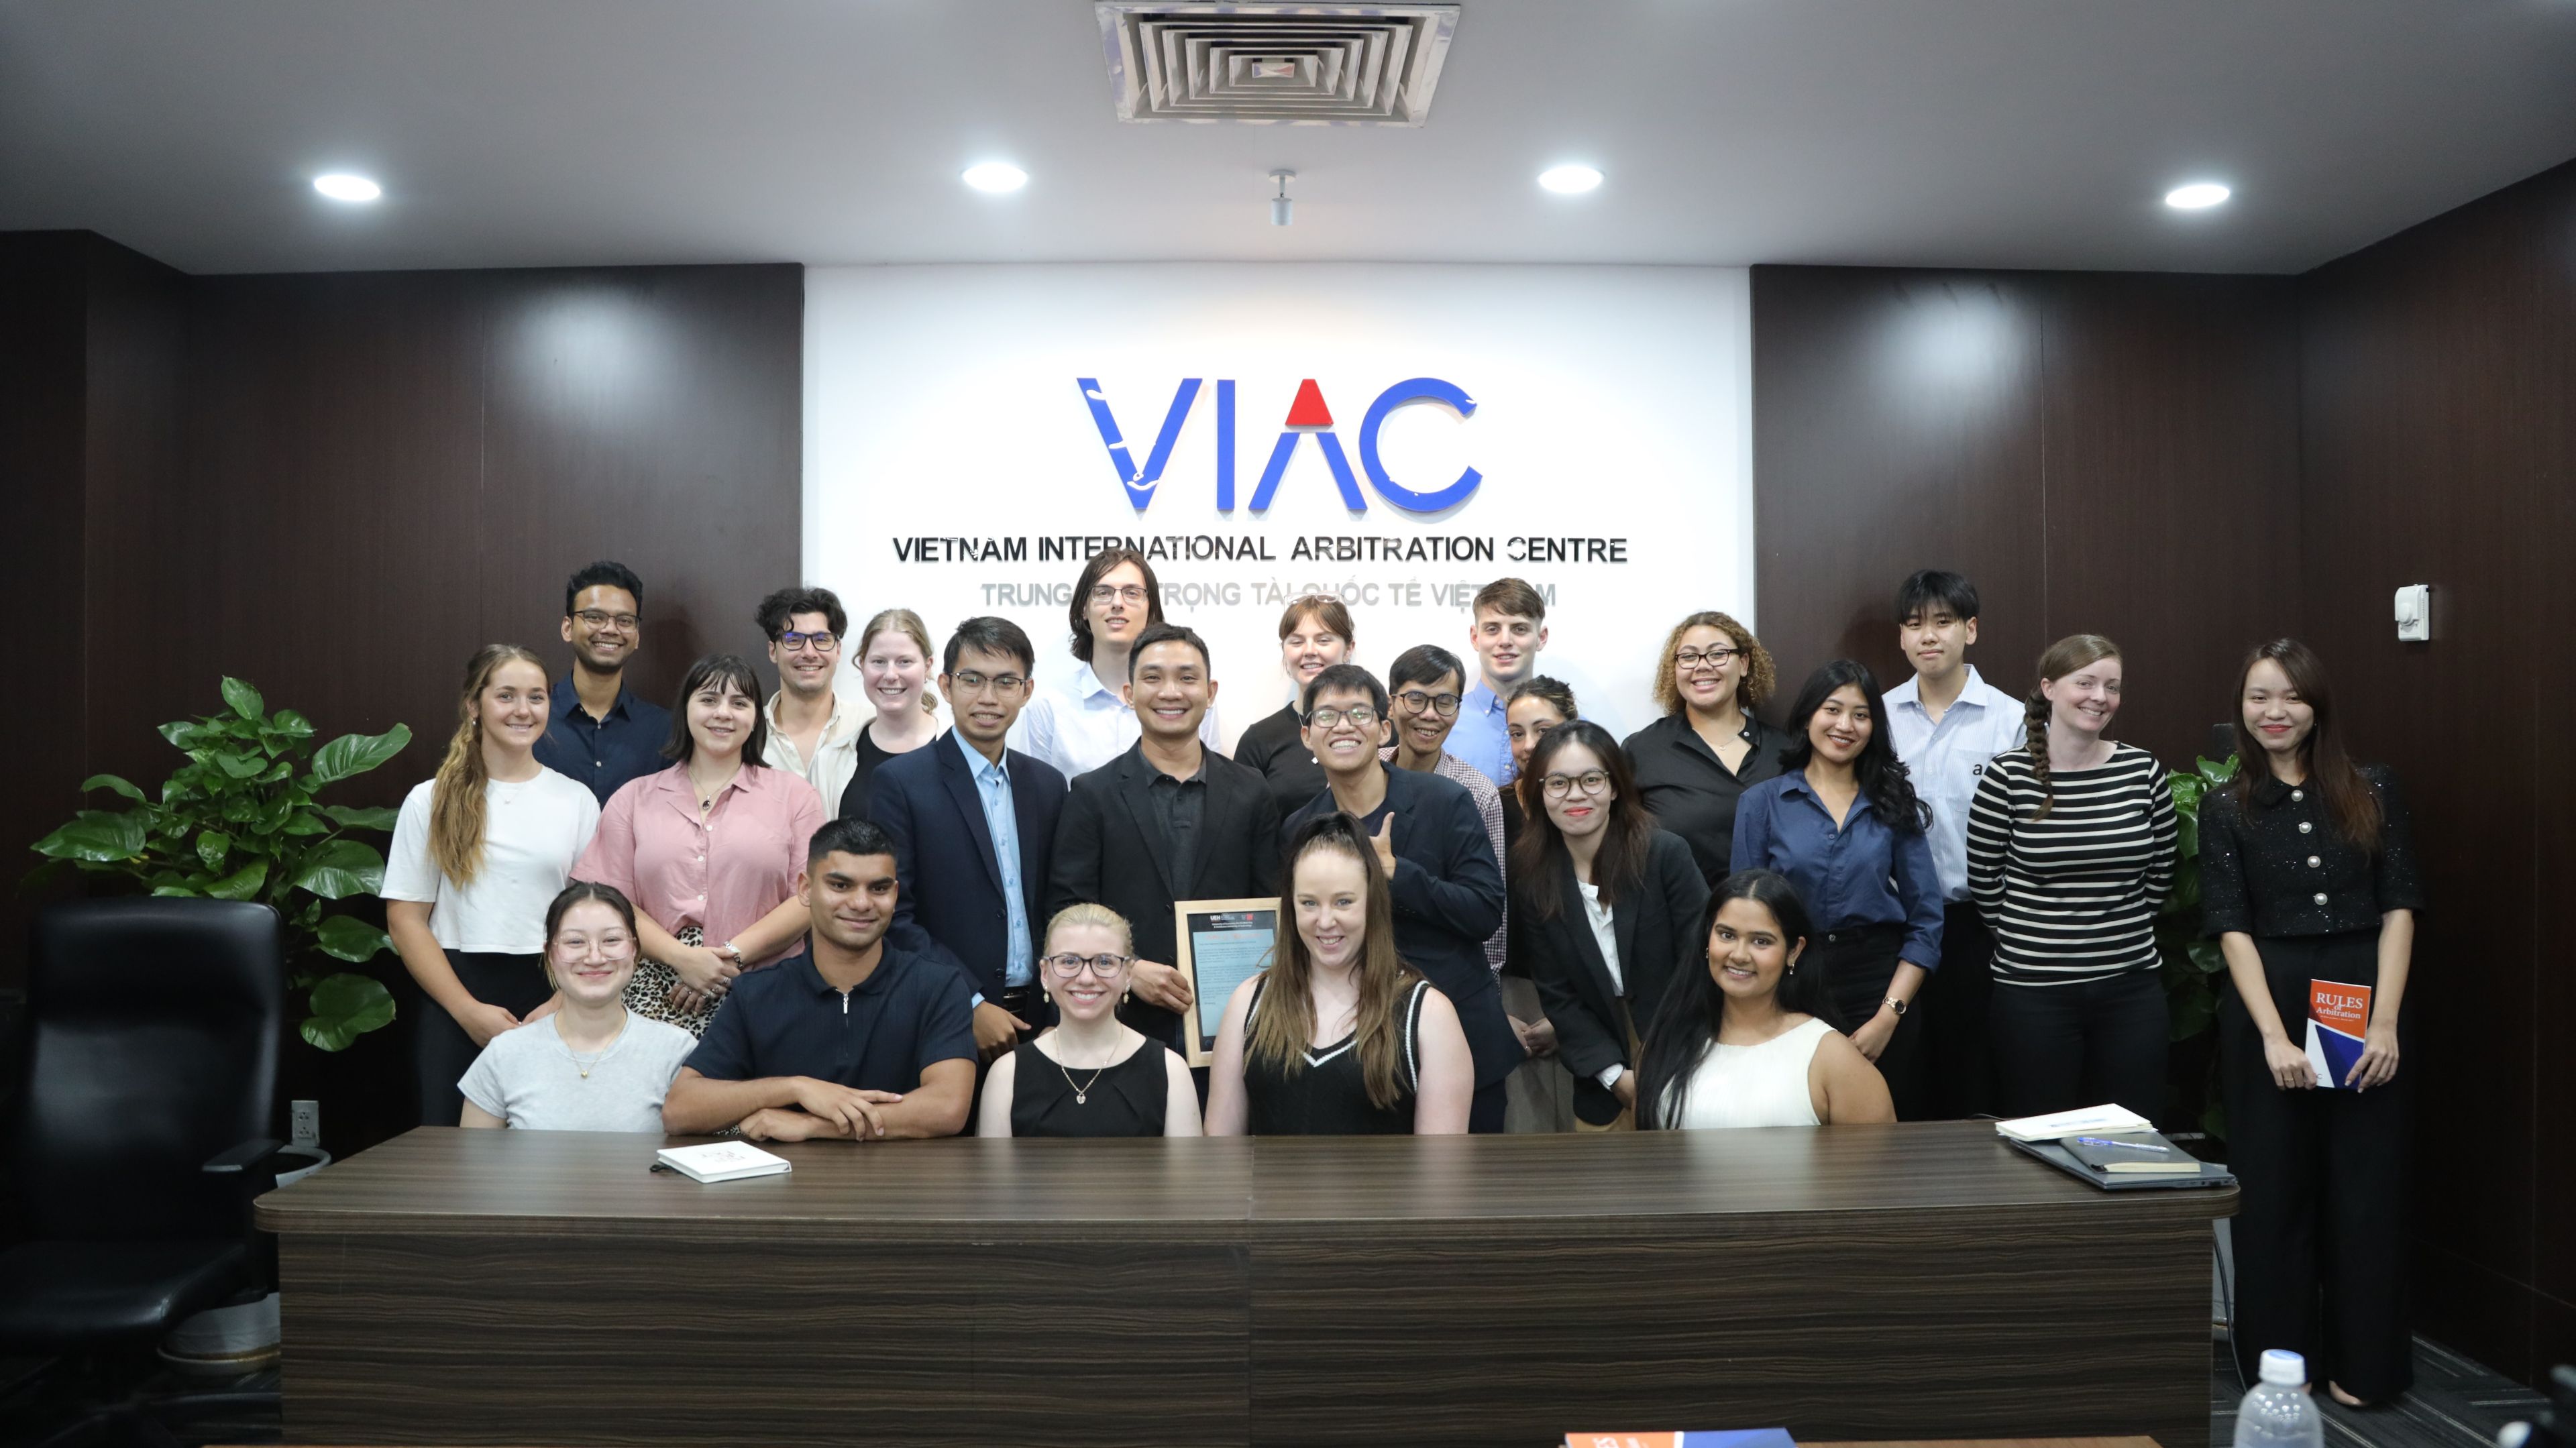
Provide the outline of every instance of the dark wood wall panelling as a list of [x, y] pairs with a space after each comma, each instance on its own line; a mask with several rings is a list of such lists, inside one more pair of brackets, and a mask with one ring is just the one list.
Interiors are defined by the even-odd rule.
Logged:
[[[2415, 1287], [2424, 1329], [2523, 1379], [2576, 1358], [2576, 1068], [2565, 1023], [2576, 1018], [2576, 957], [2564, 922], [2544, 904], [2576, 874], [2576, 771], [2562, 737], [2576, 705], [2560, 618], [2576, 520], [2576, 164], [2489, 196], [2305, 277], [2303, 514], [2311, 636], [2335, 669], [2338, 713], [2360, 755], [2394, 764], [2406, 788], [2427, 867], [2430, 902], [2407, 1012], [2416, 1032]], [[2391, 590], [2409, 582], [2435, 586], [2434, 640], [2401, 645], [2389, 621]]]
[[2041, 650], [2073, 632], [2106, 633], [2123, 647], [2129, 689], [2117, 733], [2177, 763], [2203, 748], [2245, 646], [2298, 626], [2298, 362], [2294, 285], [2287, 278], [1758, 267], [1753, 270], [1758, 631], [1781, 667], [1781, 706], [1811, 668], [1838, 655], [1866, 661], [1888, 687], [1909, 676], [1889, 611], [1896, 584], [1917, 567], [1955, 568], [1978, 582], [1983, 613], [1974, 661], [1992, 684], [2020, 697]]

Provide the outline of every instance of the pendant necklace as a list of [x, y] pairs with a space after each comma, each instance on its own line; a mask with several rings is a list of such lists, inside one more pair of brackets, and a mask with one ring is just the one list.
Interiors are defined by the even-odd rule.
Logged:
[[1069, 1086], [1073, 1087], [1077, 1106], [1087, 1104], [1087, 1094], [1109, 1067], [1105, 1065], [1094, 1072], [1088, 1082], [1076, 1083], [1062, 1061], [1057, 1063]]

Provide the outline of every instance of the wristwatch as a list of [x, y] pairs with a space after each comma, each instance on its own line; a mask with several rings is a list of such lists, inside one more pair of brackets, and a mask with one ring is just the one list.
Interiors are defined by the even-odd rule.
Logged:
[[1901, 1019], [1907, 1013], [1910, 1004], [1907, 1000], [1891, 997], [1885, 999], [1883, 1003], [1892, 1013]]

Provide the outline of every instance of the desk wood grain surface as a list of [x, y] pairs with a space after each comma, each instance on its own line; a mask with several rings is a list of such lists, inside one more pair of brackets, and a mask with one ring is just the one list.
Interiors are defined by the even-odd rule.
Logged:
[[785, 1146], [793, 1173], [712, 1187], [649, 1169], [657, 1138], [619, 1135], [421, 1129], [261, 1199], [260, 1223], [282, 1236], [288, 1432], [352, 1443], [1546, 1444], [1576, 1426], [1788, 1423], [1801, 1439], [2151, 1433], [2172, 1448], [2205, 1448], [2209, 1219], [2233, 1211], [2234, 1191], [2102, 1194], [2008, 1150], [1976, 1122], [1883, 1127], [1528, 1137], [813, 1143]]

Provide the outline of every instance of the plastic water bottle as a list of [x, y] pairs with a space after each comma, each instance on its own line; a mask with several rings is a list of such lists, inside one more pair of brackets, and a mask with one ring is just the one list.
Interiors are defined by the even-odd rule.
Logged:
[[2302, 1387], [2308, 1376], [2301, 1354], [2273, 1348], [2261, 1353], [2258, 1384], [2241, 1401], [2234, 1432], [2234, 1448], [2323, 1448], [2323, 1417], [2310, 1395]]

